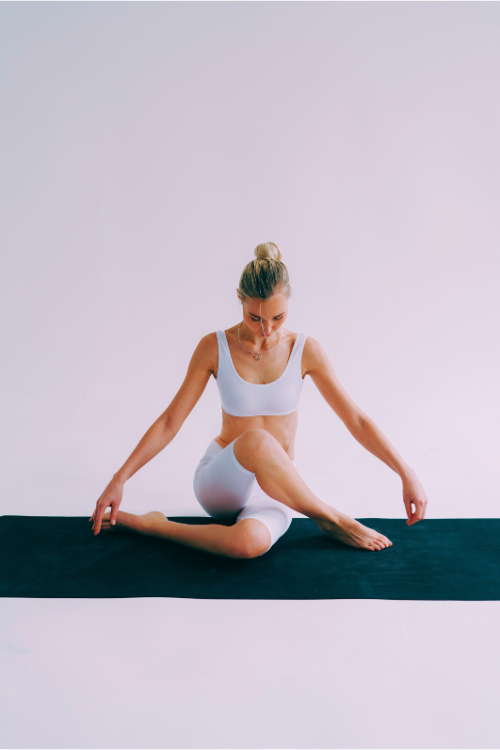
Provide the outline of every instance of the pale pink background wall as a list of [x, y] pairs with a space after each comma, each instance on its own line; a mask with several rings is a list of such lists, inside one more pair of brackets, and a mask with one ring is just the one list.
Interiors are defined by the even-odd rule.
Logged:
[[[494, 3], [5, 3], [0, 7], [2, 242], [2, 513], [89, 515], [101, 490], [181, 385], [192, 350], [204, 333], [233, 325], [241, 318], [234, 288], [257, 243], [272, 240], [281, 246], [295, 289], [287, 326], [310, 334], [324, 345], [343, 384], [417, 471], [430, 497], [428, 516], [498, 516], [498, 438], [499, 131], [500, 7]], [[297, 465], [318, 495], [355, 516], [404, 516], [398, 477], [356, 443], [306, 378], [297, 441]], [[192, 473], [206, 445], [221, 429], [216, 382], [212, 382], [174, 442], [127, 484], [123, 508], [191, 514], [200, 512], [192, 491]]]
[[[420, 475], [429, 496], [428, 516], [498, 516], [499, 249], [500, 7], [498, 3], [303, 2], [0, 3], [1, 414], [2, 424], [0, 513], [89, 515], [105, 483], [176, 393], [199, 337], [240, 320], [234, 288], [258, 241], [274, 240], [282, 247], [295, 289], [288, 322], [292, 330], [308, 332], [323, 344], [347, 390], [381, 427]], [[199, 600], [139, 597], [128, 599], [2, 599], [0, 622], [0, 746], [8, 748], [448, 748], [498, 748], [499, 602], [346, 600], [294, 601]], [[404, 516], [398, 477], [356, 443], [306, 378], [297, 441], [297, 466], [318, 494], [356, 516]], [[174, 442], [127, 484], [123, 508], [197, 514], [190, 480], [199, 456], [221, 427], [216, 384], [212, 382]]]

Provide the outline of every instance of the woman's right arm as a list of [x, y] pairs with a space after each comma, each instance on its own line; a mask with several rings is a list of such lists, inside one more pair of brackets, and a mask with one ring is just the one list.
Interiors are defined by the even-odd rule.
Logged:
[[94, 534], [99, 534], [103, 516], [107, 508], [111, 507], [110, 522], [115, 525], [118, 510], [122, 500], [124, 483], [142, 467], [166, 447], [176, 435], [201, 396], [214, 369], [214, 351], [216, 351], [216, 333], [211, 333], [202, 338], [191, 357], [186, 376], [179, 390], [166, 410], [151, 426], [122, 466], [114, 475], [97, 501], [95, 509], [90, 519], [93, 523]]

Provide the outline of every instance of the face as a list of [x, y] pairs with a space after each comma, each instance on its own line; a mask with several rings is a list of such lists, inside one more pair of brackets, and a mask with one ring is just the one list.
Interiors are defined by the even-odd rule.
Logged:
[[[243, 305], [243, 320], [245, 325], [257, 336], [269, 338], [273, 336], [285, 322], [288, 311], [288, 296], [284, 293], [277, 293], [266, 300], [255, 299], [247, 297]], [[242, 297], [237, 289], [240, 302]]]

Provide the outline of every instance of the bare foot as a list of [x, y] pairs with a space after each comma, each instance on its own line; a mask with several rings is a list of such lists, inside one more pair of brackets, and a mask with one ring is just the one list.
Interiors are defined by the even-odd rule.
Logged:
[[346, 514], [340, 513], [340, 517], [337, 523], [327, 520], [317, 522], [321, 529], [327, 536], [343, 543], [357, 548], [368, 549], [372, 551], [380, 550], [389, 546], [392, 546], [392, 542], [386, 537], [373, 529], [365, 526]]
[[116, 521], [116, 525], [112, 525], [110, 521], [111, 511], [109, 511], [103, 515], [101, 530], [107, 530], [120, 527], [120, 528], [141, 533], [142, 529], [142, 519], [149, 518], [160, 518], [166, 520], [166, 515], [158, 511], [154, 511], [138, 515], [123, 511], [118, 511]]

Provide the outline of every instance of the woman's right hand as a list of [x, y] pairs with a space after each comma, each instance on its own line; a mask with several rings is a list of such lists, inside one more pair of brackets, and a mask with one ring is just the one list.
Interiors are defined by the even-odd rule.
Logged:
[[110, 521], [112, 525], [115, 525], [119, 507], [121, 503], [123, 495], [123, 483], [114, 477], [112, 478], [97, 501], [95, 509], [90, 519], [93, 523], [94, 536], [100, 532], [103, 517], [108, 507], [111, 507], [111, 512]]

